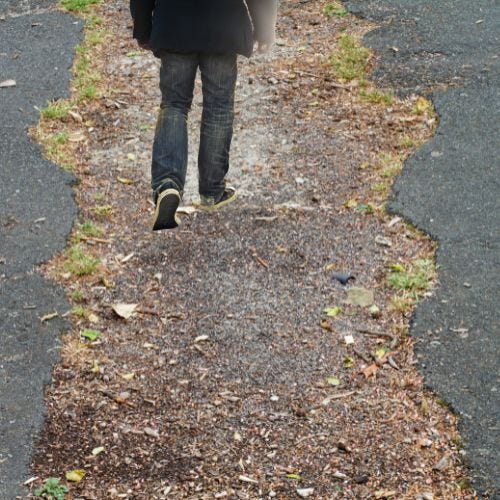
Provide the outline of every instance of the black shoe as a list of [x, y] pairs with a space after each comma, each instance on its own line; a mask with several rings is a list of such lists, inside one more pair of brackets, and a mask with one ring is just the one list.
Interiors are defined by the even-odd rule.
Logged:
[[176, 215], [176, 212], [181, 200], [180, 192], [174, 188], [166, 188], [159, 193], [157, 197], [153, 223], [153, 231], [156, 231], [176, 228], [180, 223], [180, 221]]
[[226, 187], [222, 196], [217, 202], [214, 197], [206, 196], [201, 195], [201, 201], [200, 208], [203, 210], [208, 212], [217, 210], [233, 201], [237, 198], [237, 192], [235, 188], [231, 187]]

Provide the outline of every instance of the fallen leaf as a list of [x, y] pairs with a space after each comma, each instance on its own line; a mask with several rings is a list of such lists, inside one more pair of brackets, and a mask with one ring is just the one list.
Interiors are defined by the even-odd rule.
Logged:
[[353, 199], [348, 200], [344, 205], [345, 208], [356, 208], [358, 204], [357, 200], [353, 198]]
[[94, 330], [90, 329], [86, 329], [80, 332], [80, 336], [89, 340], [93, 342], [94, 341], [98, 339], [101, 335], [101, 332]]
[[10, 79], [8, 80], [7, 80], [0, 82], [0, 88], [4, 88], [13, 87], [17, 85], [16, 81], [11, 79]]
[[344, 368], [351, 368], [354, 364], [354, 359], [348, 356], [344, 356], [343, 360], [343, 364]]
[[337, 306], [335, 307], [326, 308], [322, 311], [328, 316], [331, 317], [335, 317], [342, 312], [342, 308]]
[[371, 365], [370, 365], [363, 370], [363, 373], [366, 378], [374, 377], [378, 370], [378, 368], [377, 364], [373, 364]]
[[346, 345], [350, 345], [354, 344], [354, 337], [351, 335], [347, 335], [344, 337], [344, 341]]
[[99, 318], [96, 314], [92, 313], [90, 314], [89, 314], [87, 318], [90, 321], [88, 322], [94, 323], [94, 324], [99, 322]]
[[209, 340], [209, 336], [207, 335], [200, 335], [194, 339], [194, 343], [197, 343]]
[[239, 478], [240, 481], [254, 484], [258, 484], [258, 481], [254, 479], [244, 475], [240, 475]]
[[339, 386], [340, 384], [340, 380], [338, 377], [332, 376], [331, 377], [327, 377], [326, 382], [330, 385], [335, 386]]
[[449, 456], [445, 455], [433, 466], [433, 470], [441, 471], [445, 469], [449, 466], [450, 463]]
[[144, 434], [149, 435], [147, 436], [153, 437], [158, 439], [160, 436], [159, 431], [156, 429], [151, 428], [149, 427], [145, 427], [143, 430]]
[[385, 499], [390, 498], [396, 495], [397, 492], [394, 490], [380, 490], [376, 492], [375, 493], [375, 498], [378, 499]]
[[333, 332], [333, 329], [330, 323], [327, 319], [322, 319], [320, 322], [320, 327], [328, 331]]
[[92, 369], [91, 367], [91, 372], [96, 373], [101, 373], [101, 369], [99, 365], [97, 360], [93, 360]]
[[431, 440], [427, 438], [421, 438], [423, 439], [419, 439], [417, 443], [419, 447], [426, 448], [431, 447], [433, 443], [432, 440]]
[[112, 305], [112, 308], [115, 313], [122, 318], [127, 319], [129, 319], [134, 313], [138, 305], [139, 304], [132, 304], [118, 303]]
[[376, 305], [372, 305], [369, 309], [370, 315], [374, 318], [379, 318], [381, 314], [380, 308]]
[[299, 474], [291, 473], [286, 475], [286, 478], [294, 480], [301, 480], [301, 476]]
[[121, 377], [125, 380], [129, 381], [133, 379], [135, 377], [135, 373], [131, 372], [131, 373], [122, 374]]
[[382, 360], [386, 355], [389, 351], [389, 349], [382, 347], [375, 350], [375, 355], [377, 359]]
[[44, 322], [49, 321], [59, 316], [58, 312], [54, 312], [54, 313], [47, 314], [40, 318], [41, 322]]
[[91, 453], [92, 453], [92, 455], [96, 456], [105, 451], [105, 448], [102, 446], [101, 446], [93, 449]]
[[375, 238], [375, 242], [380, 245], [383, 246], [388, 247], [392, 247], [392, 243], [389, 239], [384, 237], [380, 235], [377, 235]]
[[117, 181], [125, 185], [131, 185], [135, 183], [135, 181], [131, 179], [122, 177], [117, 177]]
[[348, 290], [347, 295], [348, 296], [346, 302], [350, 304], [362, 307], [367, 307], [373, 304], [374, 300], [374, 295], [373, 291], [367, 289], [362, 287], [353, 287]]
[[295, 490], [300, 497], [305, 498], [306, 498], [314, 494], [314, 488], [300, 488]]
[[79, 482], [83, 479], [85, 475], [85, 471], [80, 469], [78, 469], [67, 472], [65, 476], [67, 481], [74, 482]]
[[135, 161], [137, 158], [137, 157], [134, 153], [131, 153], [127, 154], [127, 159], [131, 161]]

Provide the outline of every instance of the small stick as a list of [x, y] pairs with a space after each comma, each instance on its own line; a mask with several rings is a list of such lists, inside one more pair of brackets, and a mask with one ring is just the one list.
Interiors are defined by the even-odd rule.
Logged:
[[89, 241], [93, 242], [109, 244], [109, 243], [113, 243], [113, 240], [98, 238], [94, 237], [90, 237], [82, 235], [79, 235], [79, 238], [85, 241]]
[[372, 363], [371, 362], [369, 358], [364, 354], [362, 352], [355, 348], [353, 348], [353, 352], [368, 364]]
[[391, 334], [383, 332], [376, 332], [371, 330], [365, 329], [356, 329], [359, 333], [368, 335], [376, 337], [382, 337], [389, 338], [391, 341], [390, 347], [393, 348], [397, 345], [398, 341], [396, 337]]

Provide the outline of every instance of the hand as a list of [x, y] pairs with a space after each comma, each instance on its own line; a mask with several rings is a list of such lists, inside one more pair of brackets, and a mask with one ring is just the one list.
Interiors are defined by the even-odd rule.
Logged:
[[146, 50], [151, 50], [151, 48], [149, 44], [149, 40], [138, 40], [138, 44], [141, 49]]

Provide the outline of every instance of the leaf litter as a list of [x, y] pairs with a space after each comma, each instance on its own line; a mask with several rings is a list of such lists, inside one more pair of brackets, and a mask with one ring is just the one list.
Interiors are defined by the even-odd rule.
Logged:
[[[98, 314], [102, 337], [82, 345], [79, 332], [92, 329], [83, 317], [65, 337], [61, 363], [54, 368], [53, 383], [46, 392], [47, 421], [34, 453], [33, 470], [40, 478], [66, 474], [85, 463], [85, 478], [69, 485], [75, 498], [248, 498], [294, 498], [301, 494], [316, 498], [415, 498], [428, 493], [445, 498], [474, 498], [474, 493], [458, 486], [466, 483], [466, 471], [460, 460], [455, 417], [424, 389], [423, 380], [416, 371], [412, 340], [406, 336], [410, 312], [390, 308], [394, 292], [387, 283], [388, 264], [432, 256], [433, 242], [384, 215], [370, 186], [381, 181], [381, 154], [400, 157], [411, 151], [401, 146], [401, 136], [413, 136], [415, 144], [429, 138], [434, 128], [421, 101], [414, 115], [416, 97], [394, 102], [390, 107], [370, 105], [357, 98], [359, 82], [339, 85], [326, 61], [336, 45], [336, 34], [346, 30], [360, 37], [370, 26], [349, 16], [325, 18], [323, 1], [282, 1], [278, 45], [274, 54], [242, 62], [231, 175], [242, 192], [238, 204], [210, 217], [195, 210], [186, 210], [180, 230], [166, 234], [151, 234], [148, 225], [152, 212], [147, 171], [159, 97], [156, 83], [159, 62], [130, 41], [128, 5], [122, 0], [97, 7], [112, 37], [93, 51], [103, 77], [102, 99], [88, 102], [73, 111], [83, 119], [63, 123], [75, 133], [84, 128], [88, 140], [71, 144], [81, 182], [77, 192], [83, 220], [99, 221], [108, 239], [105, 243], [86, 241], [103, 264], [91, 275], [67, 279], [58, 258], [44, 268], [72, 293], [81, 289], [83, 305]], [[344, 304], [345, 290], [332, 286], [332, 275], [323, 271], [333, 261], [342, 269], [354, 269], [359, 285], [373, 292], [379, 312], [347, 303], [331, 321], [322, 312], [326, 304]], [[388, 337], [357, 335], [355, 347], [342, 341], [360, 329], [385, 332], [398, 342], [391, 352], [400, 370], [381, 359], [372, 360], [367, 353], [376, 353]], [[108, 305], [142, 304], [125, 322]], [[104, 192], [110, 208], [103, 216], [93, 210]], [[432, 434], [433, 446], [420, 447], [418, 441]], [[339, 378], [342, 388], [323, 382], [329, 377]], [[194, 137], [199, 104], [189, 125]], [[57, 122], [43, 125], [57, 133]], [[107, 450], [93, 456], [91, 451], [101, 447]], [[106, 97], [121, 106], [106, 106]]]

